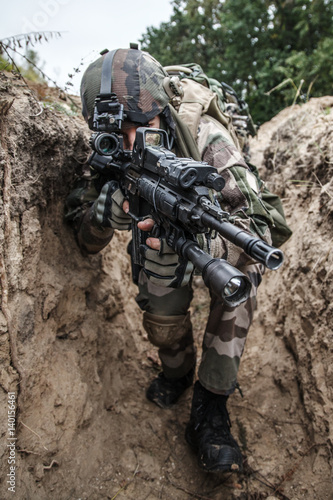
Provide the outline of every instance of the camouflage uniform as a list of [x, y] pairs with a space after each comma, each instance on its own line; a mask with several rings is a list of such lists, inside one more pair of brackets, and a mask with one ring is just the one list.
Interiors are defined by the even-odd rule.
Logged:
[[[251, 324], [256, 303], [256, 293], [265, 267], [252, 261], [242, 250], [218, 236], [218, 242], [212, 242], [212, 253], [217, 257], [227, 258], [228, 262], [247, 275], [253, 285], [249, 299], [236, 308], [229, 307], [216, 295], [211, 294], [210, 312], [203, 341], [203, 354], [198, 374], [201, 384], [212, 392], [226, 395], [232, 393], [236, 387], [238, 370], [248, 331]], [[159, 287], [151, 283], [142, 271], [139, 280], [139, 293], [136, 300], [144, 312], [144, 325], [147, 331], [151, 333], [151, 339], [159, 348], [159, 355], [162, 363], [163, 371], [168, 378], [176, 378], [184, 376], [195, 363], [196, 355], [188, 309], [193, 296], [191, 284], [179, 289], [175, 289]], [[231, 213], [240, 215], [248, 228], [248, 219], [244, 219], [246, 211], [250, 215], [267, 217], [267, 212], [257, 201], [255, 182], [241, 155], [232, 142], [227, 131], [221, 131], [221, 124], [216, 124], [214, 119], [208, 116], [201, 119], [199, 126], [197, 143], [203, 160], [215, 166], [227, 182], [224, 189], [222, 206]], [[177, 338], [167, 346], [157, 341], [158, 331], [165, 329], [165, 336], [172, 335]], [[170, 319], [165, 325], [161, 325], [160, 316], [165, 316]], [[266, 224], [261, 229], [265, 231], [264, 237], [269, 240], [269, 232]], [[236, 180], [242, 179], [242, 188], [240, 189]], [[252, 189], [246, 180], [247, 175], [253, 185]]]
[[[225, 258], [250, 278], [253, 285], [251, 295], [247, 301], [236, 308], [227, 307], [219, 297], [212, 295], [209, 315], [203, 342], [203, 353], [198, 375], [202, 385], [213, 392], [221, 394], [229, 394], [234, 391], [237, 380], [237, 373], [248, 330], [251, 324], [256, 301], [257, 288], [260, 283], [263, 266], [254, 262], [239, 248], [219, 237], [212, 242], [212, 253], [216, 256]], [[159, 346], [159, 354], [165, 375], [169, 378], [183, 377], [195, 365], [196, 354], [193, 340], [192, 327], [188, 310], [193, 296], [191, 283], [179, 289], [166, 288], [152, 284], [141, 270], [138, 284], [139, 292], [136, 299], [139, 306], [144, 312], [144, 326], [153, 344]], [[239, 223], [248, 228], [251, 220], [246, 215], [253, 216], [251, 224], [255, 224], [256, 231], [269, 240], [268, 225], [262, 223], [262, 217], [267, 218], [267, 212], [258, 201], [255, 179], [230, 137], [213, 118], [204, 116], [200, 121], [197, 142], [203, 160], [215, 166], [226, 182], [220, 202], [222, 207], [239, 218]], [[88, 253], [96, 253], [106, 246], [112, 238], [113, 230], [97, 228], [91, 225], [89, 210], [84, 211], [90, 205], [93, 197], [97, 197], [103, 181], [99, 176], [86, 182], [87, 188], [77, 191], [72, 198], [81, 198], [76, 209], [68, 199], [71, 208], [68, 212], [68, 217], [76, 220], [77, 238], [82, 249]]]
[[[218, 235], [211, 243], [211, 252], [214, 257], [224, 258], [249, 277], [253, 285], [251, 295], [247, 301], [236, 308], [227, 307], [218, 296], [212, 295], [209, 315], [203, 343], [203, 354], [198, 374], [201, 384], [207, 389], [218, 394], [228, 395], [234, 391], [237, 380], [237, 373], [246, 338], [252, 319], [256, 301], [257, 288], [260, 283], [263, 267], [249, 258], [243, 251]], [[269, 214], [260, 201], [259, 190], [256, 179], [226, 128], [209, 116], [205, 115], [199, 120], [196, 142], [202, 159], [215, 167], [225, 180], [225, 186], [222, 193], [216, 193], [222, 208], [234, 215], [235, 223], [259, 235], [270, 243], [269, 224], [271, 220]], [[189, 312], [189, 308], [193, 295], [191, 283], [181, 288], [165, 288], [152, 283], [141, 269], [138, 282], [139, 292], [136, 299], [139, 306], [144, 312], [143, 324], [152, 343], [158, 347], [164, 373], [167, 378], [178, 378], [184, 376], [195, 365], [196, 355]], [[80, 248], [86, 253], [96, 253], [106, 246], [112, 238], [114, 229], [98, 227], [92, 223], [92, 212], [90, 208], [107, 180], [97, 174], [94, 178], [91, 175], [84, 179], [67, 199], [66, 218], [73, 222]], [[130, 90], [126, 86], [132, 83], [127, 78], [126, 67], [136, 68], [139, 55], [135, 51], [121, 52], [116, 53], [113, 70], [121, 74], [118, 82], [119, 88], [113, 88], [119, 99], [125, 105], [130, 121], [136, 121], [130, 116], [137, 117], [140, 110], [137, 106], [145, 100], [147, 108], [152, 117], [163, 110], [163, 117], [167, 119], [169, 107], [164, 105], [164, 99], [168, 100], [168, 96], [163, 96], [162, 104], [147, 86], [146, 81]], [[80, 88], [84, 104], [83, 113], [91, 128], [93, 96], [98, 94], [101, 77], [102, 57], [89, 68]], [[95, 86], [94, 93], [88, 90]], [[149, 106], [149, 99], [154, 103]]]

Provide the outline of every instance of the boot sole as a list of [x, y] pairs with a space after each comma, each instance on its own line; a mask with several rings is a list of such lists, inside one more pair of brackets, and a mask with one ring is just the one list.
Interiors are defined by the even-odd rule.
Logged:
[[[230, 451], [225, 448], [225, 452], [229, 455], [225, 460], [221, 460], [215, 464], [209, 467], [203, 462], [202, 457], [198, 456], [198, 464], [200, 468], [206, 472], [213, 473], [223, 473], [230, 472], [243, 473], [243, 468], [242, 459], [240, 456], [241, 463], [239, 463], [239, 460], [233, 460], [232, 456], [235, 452], [230, 446]], [[195, 440], [191, 436], [190, 432], [186, 428], [185, 434], [185, 438], [194, 453], [198, 454], [199, 448]]]
[[232, 464], [229, 463], [225, 464], [220, 462], [211, 467], [207, 467], [201, 460], [199, 456], [198, 459], [198, 463], [200, 468], [206, 472], [211, 473], [238, 473], [238, 474], [243, 472], [243, 466], [236, 463], [232, 463]]

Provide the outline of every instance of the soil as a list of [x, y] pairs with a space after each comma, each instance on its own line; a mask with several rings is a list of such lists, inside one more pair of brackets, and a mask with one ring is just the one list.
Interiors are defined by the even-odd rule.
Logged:
[[[251, 141], [252, 158], [271, 190], [281, 195], [293, 236], [283, 247], [285, 261], [280, 271], [266, 271], [258, 296], [258, 306], [242, 360], [239, 381], [243, 396], [237, 391], [229, 400], [233, 434], [241, 445], [244, 456], [244, 474], [207, 474], [199, 469], [195, 457], [184, 440], [184, 430], [189, 417], [192, 389], [188, 390], [173, 409], [162, 410], [145, 399], [145, 388], [160, 369], [156, 351], [149, 343], [141, 323], [141, 313], [135, 301], [136, 290], [131, 281], [129, 261], [125, 251], [129, 233], [117, 233], [111, 245], [99, 254], [85, 257], [80, 253], [70, 228], [63, 220], [64, 200], [89, 153], [87, 128], [76, 107], [77, 98], [68, 98], [42, 85], [29, 87], [14, 74], [0, 73], [1, 253], [0, 378], [1, 417], [0, 422], [2, 471], [0, 486], [2, 499], [43, 500], [162, 499], [173, 500], [196, 499], [224, 500], [239, 499], [332, 500], [333, 388], [332, 340], [333, 292], [332, 230], [333, 226], [333, 96], [326, 96], [286, 109], [260, 128], [258, 137]], [[192, 314], [199, 357], [209, 302], [207, 291], [200, 278], [196, 278]]]

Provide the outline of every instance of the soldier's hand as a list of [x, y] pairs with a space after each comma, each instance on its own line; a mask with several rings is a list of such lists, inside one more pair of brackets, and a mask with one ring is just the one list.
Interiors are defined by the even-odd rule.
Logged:
[[[193, 271], [193, 264], [186, 259], [179, 257], [167, 244], [165, 238], [160, 238], [148, 237], [146, 241], [146, 245], [142, 245], [141, 249], [145, 257], [144, 266], [144, 270], [151, 282], [159, 286], [177, 288], [187, 285], [191, 278]], [[153, 219], [147, 219], [138, 223], [138, 228], [144, 231], [150, 231], [154, 225]]]
[[[156, 222], [152, 219], [148, 218], [138, 223], [138, 228], [144, 231], [148, 232], [152, 230]], [[146, 241], [146, 244], [150, 247], [155, 250], [160, 250], [160, 239], [158, 238], [152, 237], [148, 237]]]
[[104, 228], [106, 227], [121, 230], [130, 230], [132, 218], [125, 212], [128, 211], [128, 203], [123, 194], [117, 181], [108, 181], [103, 187], [98, 198], [97, 198], [92, 207], [92, 220], [96, 225]]

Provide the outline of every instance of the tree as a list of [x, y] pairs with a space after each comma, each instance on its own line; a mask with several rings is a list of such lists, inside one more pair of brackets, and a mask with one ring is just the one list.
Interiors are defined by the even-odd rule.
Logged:
[[333, 58], [333, 3], [329, 0], [239, 0], [173, 0], [174, 11], [169, 22], [162, 23], [159, 28], [150, 27], [142, 38], [142, 48], [149, 51], [164, 65], [179, 63], [195, 62], [201, 65], [206, 73], [211, 77], [229, 84], [248, 101], [253, 116], [256, 121], [262, 122], [269, 119], [286, 106], [290, 105], [298, 95], [296, 91], [301, 88], [299, 98], [318, 96], [332, 92], [333, 71], [331, 62]]
[[[221, 1], [213, 0], [208, 0], [204, 3], [200, 0], [173, 0], [174, 11], [169, 22], [162, 23], [159, 28], [151, 27], [147, 28], [147, 33], [142, 36], [141, 42], [143, 50], [147, 50], [159, 60], [164, 65], [168, 65], [178, 63], [195, 62], [207, 68], [207, 62], [214, 60], [215, 55], [222, 51], [222, 39], [221, 26], [219, 22], [220, 10]], [[207, 25], [207, 19], [211, 20]]]

